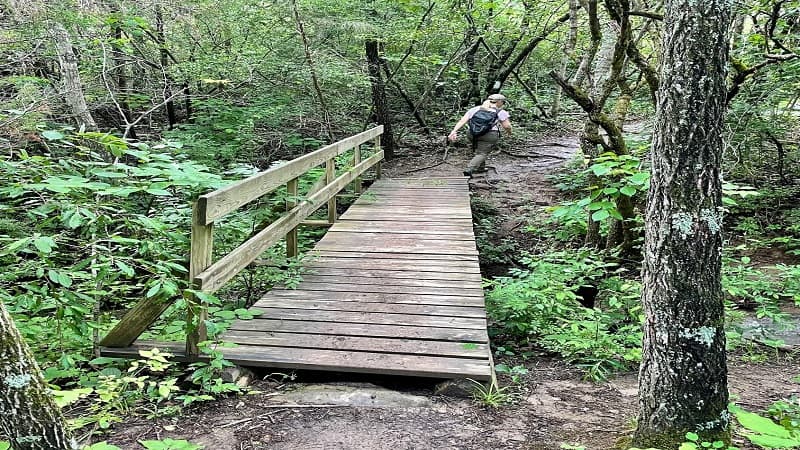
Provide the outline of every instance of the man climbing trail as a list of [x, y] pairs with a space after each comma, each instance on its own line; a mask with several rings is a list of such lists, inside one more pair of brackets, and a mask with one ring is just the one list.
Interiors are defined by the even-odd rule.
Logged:
[[485, 162], [490, 151], [495, 148], [500, 138], [500, 126], [504, 129], [507, 135], [511, 135], [512, 127], [510, 121], [510, 114], [503, 109], [507, 98], [501, 94], [491, 94], [483, 104], [469, 109], [458, 122], [448, 136], [449, 141], [453, 142], [457, 140], [457, 131], [469, 122], [468, 133], [475, 154], [462, 174], [470, 177], [475, 173], [485, 172]]

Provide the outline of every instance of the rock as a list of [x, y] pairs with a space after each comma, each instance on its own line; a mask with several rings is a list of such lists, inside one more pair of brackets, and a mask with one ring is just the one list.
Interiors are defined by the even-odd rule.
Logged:
[[435, 394], [459, 398], [472, 398], [476, 387], [474, 383], [465, 379], [456, 379], [452, 380], [448, 380], [438, 384], [435, 388]]
[[254, 375], [252, 371], [246, 368], [238, 366], [230, 367], [223, 370], [221, 374], [221, 379], [227, 383], [236, 383], [240, 387], [246, 387], [254, 379]]
[[407, 394], [371, 385], [363, 386], [335, 385], [302, 385], [290, 391], [271, 397], [270, 401], [283, 404], [332, 405], [379, 408], [402, 407], [427, 407], [431, 405], [431, 401], [426, 397]]

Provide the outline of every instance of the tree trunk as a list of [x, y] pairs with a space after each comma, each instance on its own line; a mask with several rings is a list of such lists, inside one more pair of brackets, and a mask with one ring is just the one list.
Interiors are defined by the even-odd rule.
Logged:
[[163, 14], [160, 5], [155, 5], [156, 33], [157, 43], [159, 47], [159, 61], [163, 72], [164, 86], [163, 95], [166, 100], [165, 107], [168, 123], [168, 129], [172, 130], [174, 126], [177, 122], [174, 101], [170, 98], [172, 97], [171, 84], [171, 78], [168, 73], [169, 61], [169, 52], [166, 46], [166, 40], [164, 28]]
[[51, 36], [55, 43], [61, 72], [61, 76], [64, 87], [64, 98], [66, 103], [70, 108], [79, 128], [86, 130], [95, 130], [97, 126], [90, 112], [86, 103], [82, 86], [76, 57], [71, 42], [71, 38], [69, 33], [63, 25], [54, 21], [49, 31]]
[[[562, 78], [566, 76], [567, 67], [569, 63], [574, 57], [574, 53], [577, 42], [577, 38], [579, 25], [578, 20], [578, 13], [579, 5], [578, 0], [569, 0], [570, 26], [566, 46], [562, 60], [559, 73]], [[550, 117], [556, 119], [561, 109], [561, 99], [563, 90], [557, 84], [550, 110]]]
[[77, 444], [70, 436], [66, 429], [63, 417], [60, 410], [49, 395], [44, 381], [34, 358], [14, 324], [4, 305], [0, 301], [0, 362], [0, 409], [0, 433], [10, 438], [13, 450], [57, 450], [78, 449]]
[[642, 299], [645, 315], [643, 352], [639, 383], [639, 416], [633, 444], [638, 447], [678, 448], [686, 432], [698, 432], [705, 441], [730, 440], [724, 322], [724, 311], [721, 284], [721, 167], [728, 53], [728, 31], [731, 3], [721, 0], [698, 2], [687, 0], [666, 0], [655, 131], [653, 141], [651, 186], [648, 198]]
[[315, 92], [323, 114], [324, 125], [326, 129], [329, 139], [333, 142], [335, 138], [332, 130], [329, 112], [320, 86], [313, 58], [311, 52], [308, 40], [300, 14], [295, 0], [291, 0], [292, 9], [298, 31], [302, 41], [305, 57], [311, 76], [313, 88]]
[[391, 118], [386, 99], [385, 84], [381, 74], [381, 65], [379, 44], [377, 40], [368, 38], [365, 42], [365, 50], [372, 92], [373, 108], [375, 116], [376, 122], [384, 126], [384, 133], [381, 138], [381, 143], [387, 160], [391, 160], [394, 156], [394, 144], [392, 130]]

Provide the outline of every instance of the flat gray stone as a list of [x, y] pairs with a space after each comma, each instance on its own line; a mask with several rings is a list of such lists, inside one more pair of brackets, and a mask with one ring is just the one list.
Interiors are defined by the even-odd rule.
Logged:
[[371, 385], [363, 386], [335, 385], [314, 384], [312, 385], [304, 385], [272, 397], [270, 401], [281, 404], [326, 405], [351, 406], [357, 407], [380, 408], [405, 407], [426, 407], [431, 405], [431, 401], [426, 397], [408, 394], [390, 390]]
[[773, 346], [772, 342], [777, 341], [782, 341], [782, 345], [777, 348], [788, 351], [800, 349], [800, 317], [796, 317], [790, 316], [786, 321], [776, 322], [769, 318], [761, 318], [749, 317], [745, 319], [742, 324], [743, 331], [742, 336], [745, 339], [755, 341], [766, 345]]

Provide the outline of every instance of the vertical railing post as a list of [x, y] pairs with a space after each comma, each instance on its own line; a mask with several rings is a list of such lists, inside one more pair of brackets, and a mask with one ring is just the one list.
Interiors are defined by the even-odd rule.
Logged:
[[[193, 288], [197, 287], [194, 282], [194, 278], [210, 266], [212, 262], [213, 242], [213, 222], [207, 225], [201, 222], [199, 202], [195, 202], [193, 206], [189, 275], [189, 285]], [[194, 294], [189, 294], [187, 300], [189, 304], [187, 315], [187, 324], [188, 330], [186, 344], [186, 356], [195, 356], [199, 354], [198, 344], [208, 339], [206, 325], [208, 304], [204, 301], [200, 301], [198, 314], [196, 318], [191, 305], [197, 304], [199, 299]]]
[[[375, 137], [374, 142], [374, 151], [378, 153], [381, 149], [381, 142], [380, 135], [379, 135]], [[380, 179], [382, 175], [382, 160], [375, 165], [376, 175], [376, 179]]]
[[[354, 148], [354, 167], [361, 163], [362, 158], [361, 151], [361, 145], [356, 145]], [[355, 194], [357, 195], [361, 193], [362, 182], [360, 176], [354, 180], [353, 185], [353, 189]]]
[[[328, 224], [334, 224], [337, 218], [337, 202], [335, 194], [328, 202], [327, 206], [328, 210]], [[332, 183], [335, 178], [335, 162], [333, 157], [326, 162], [326, 185]]]
[[[297, 227], [294, 228], [286, 234], [286, 254], [287, 258], [295, 258], [298, 254], [298, 238]], [[298, 178], [295, 178], [287, 182], [287, 193], [286, 208], [288, 214], [297, 204], [298, 186]]]

